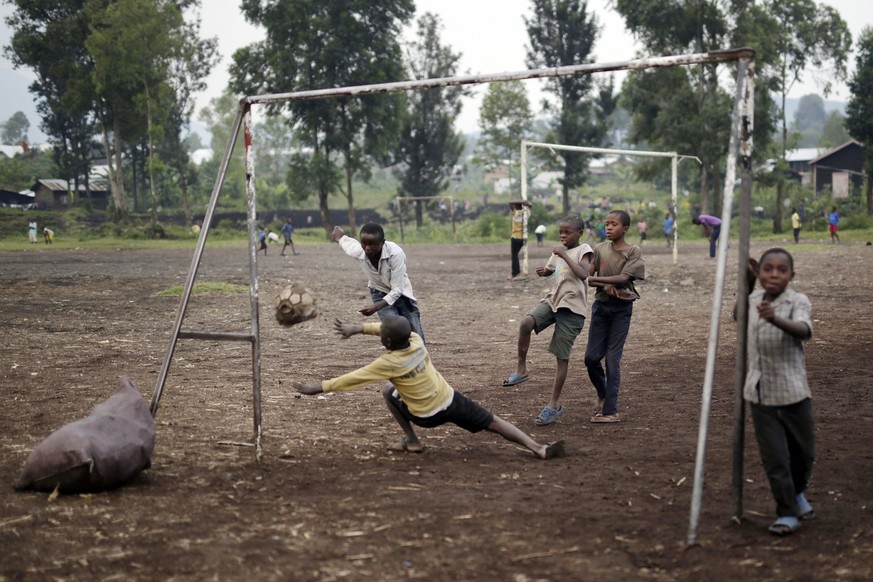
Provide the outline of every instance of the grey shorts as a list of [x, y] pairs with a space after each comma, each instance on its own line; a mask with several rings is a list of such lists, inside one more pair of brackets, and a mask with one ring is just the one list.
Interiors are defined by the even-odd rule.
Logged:
[[554, 324], [555, 328], [548, 350], [559, 359], [569, 360], [572, 347], [576, 338], [584, 328], [585, 316], [573, 312], [565, 308], [559, 308], [555, 313], [546, 302], [539, 302], [529, 314], [534, 318], [535, 324], [534, 331], [538, 334]]

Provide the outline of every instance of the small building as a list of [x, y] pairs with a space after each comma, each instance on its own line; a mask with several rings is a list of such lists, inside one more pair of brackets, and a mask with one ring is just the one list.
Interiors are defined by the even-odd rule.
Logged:
[[[35, 194], [35, 201], [40, 208], [57, 210], [67, 208], [73, 203], [71, 187], [65, 179], [38, 179], [32, 188]], [[109, 204], [109, 191], [107, 185], [101, 182], [90, 182], [87, 190], [84, 184], [79, 184], [77, 194], [79, 198], [90, 200], [91, 208], [105, 210]]]
[[829, 193], [835, 198], [848, 198], [853, 191], [862, 189], [864, 175], [864, 150], [862, 145], [855, 140], [851, 140], [809, 162], [813, 172], [813, 184], [815, 193]]
[[12, 208], [35, 208], [35, 195], [33, 191], [29, 190], [18, 192], [4, 189], [0, 189], [0, 206]]

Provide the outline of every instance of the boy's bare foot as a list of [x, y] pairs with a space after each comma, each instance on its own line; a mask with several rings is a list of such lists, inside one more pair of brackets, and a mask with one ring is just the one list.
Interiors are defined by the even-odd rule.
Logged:
[[601, 415], [605, 401], [605, 399], [598, 399], [597, 404], [594, 410], [593, 411], [593, 416]]
[[404, 437], [404, 438], [388, 445], [388, 450], [395, 452], [401, 452], [420, 453], [424, 452], [425, 448], [419, 441], [411, 441]]
[[566, 456], [565, 445], [564, 441], [560, 440], [543, 446], [541, 448], [536, 454], [540, 459], [546, 460], [556, 458], [560, 458]]

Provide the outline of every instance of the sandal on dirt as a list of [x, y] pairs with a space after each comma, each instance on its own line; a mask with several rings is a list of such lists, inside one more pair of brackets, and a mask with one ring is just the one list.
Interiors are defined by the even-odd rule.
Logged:
[[410, 448], [410, 444], [407, 438], [404, 438], [400, 440], [390, 444], [387, 447], [388, 450], [394, 452], [423, 453], [425, 449], [424, 445], [419, 445], [420, 448]]
[[799, 513], [799, 519], [803, 521], [808, 521], [816, 519], [816, 514], [813, 508], [806, 498], [804, 494], [800, 492], [796, 497]]
[[545, 453], [545, 459], [561, 458], [566, 456], [565, 446], [565, 442], [562, 440], [551, 443], [548, 444]]
[[565, 408], [562, 405], [556, 410], [549, 407], [545, 407], [534, 422], [538, 426], [542, 426], [549, 425], [557, 421], [558, 418], [565, 412]]
[[768, 530], [775, 535], [783, 537], [795, 532], [800, 528], [800, 522], [796, 517], [784, 516], [780, 517], [769, 526]]
[[527, 373], [521, 374], [514, 372], [509, 376], [509, 378], [503, 381], [502, 386], [507, 387], [516, 385], [526, 381], [530, 378]]
[[598, 413], [591, 417], [591, 423], [616, 423], [620, 422], [620, 418], [616, 415], [603, 415], [602, 413]]

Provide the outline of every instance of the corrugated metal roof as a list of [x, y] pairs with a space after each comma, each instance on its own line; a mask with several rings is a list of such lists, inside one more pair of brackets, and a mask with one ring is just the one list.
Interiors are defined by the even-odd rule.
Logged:
[[[61, 191], [66, 192], [70, 189], [66, 180], [60, 179], [38, 179], [36, 184], [40, 184], [53, 191]], [[103, 192], [108, 191], [108, 184], [101, 182], [89, 182], [89, 188], [91, 192]], [[85, 190], [85, 185], [81, 182], [78, 187], [78, 190], [84, 192]]]

